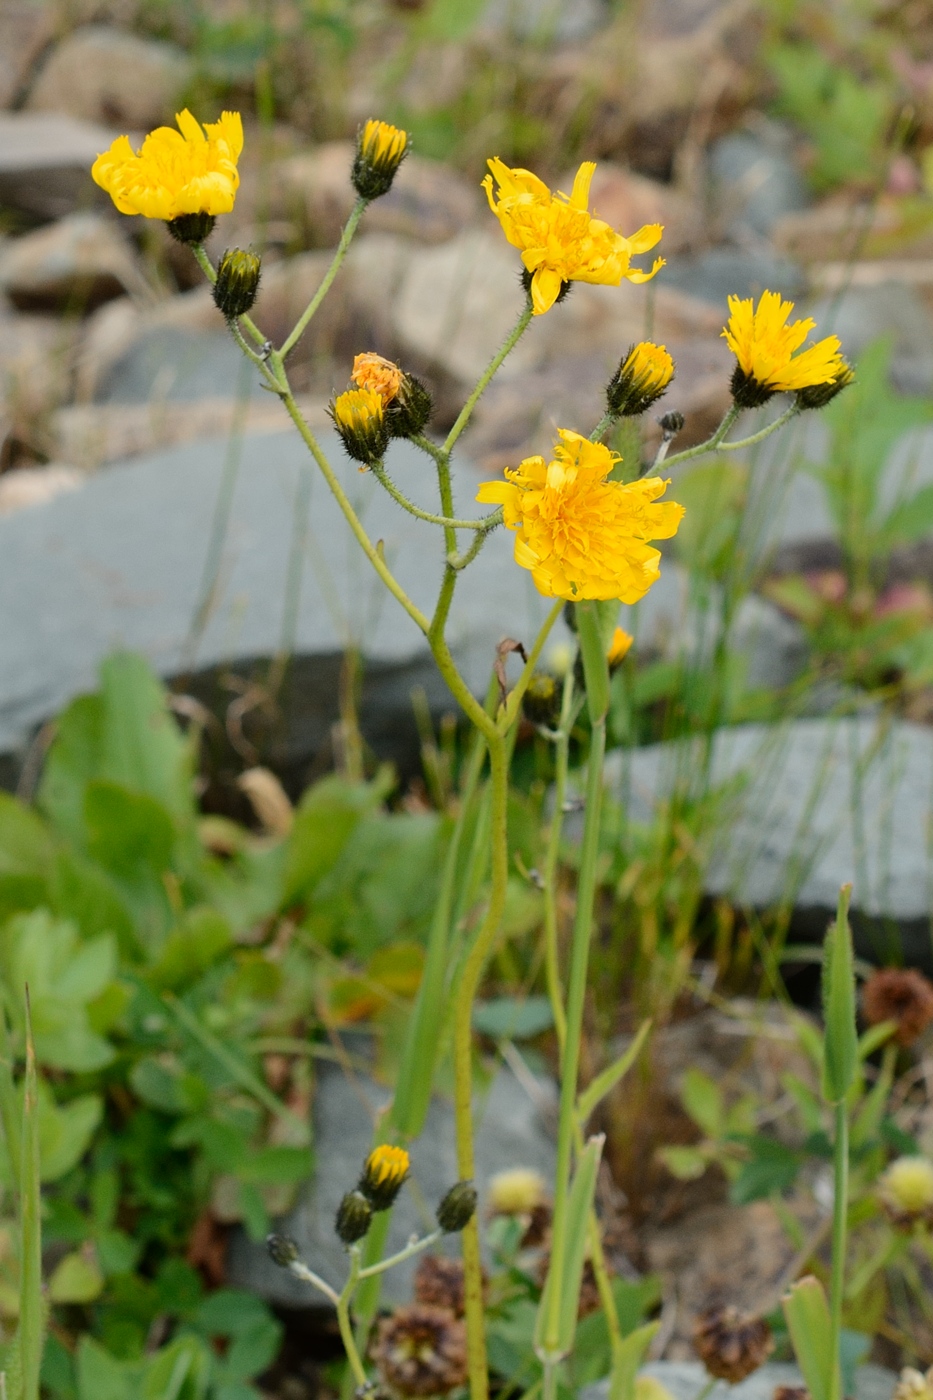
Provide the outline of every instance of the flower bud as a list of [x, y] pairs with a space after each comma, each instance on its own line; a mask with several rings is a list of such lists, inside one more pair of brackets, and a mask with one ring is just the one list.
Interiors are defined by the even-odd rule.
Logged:
[[219, 310], [229, 320], [248, 313], [255, 303], [260, 280], [261, 260], [259, 256], [239, 249], [227, 250], [220, 261], [217, 271], [217, 279], [213, 289], [213, 298]]
[[523, 713], [532, 724], [545, 729], [554, 729], [559, 719], [562, 701], [561, 687], [555, 677], [545, 672], [533, 674], [522, 700]]
[[477, 1204], [477, 1191], [472, 1181], [462, 1180], [451, 1187], [437, 1207], [436, 1218], [439, 1226], [445, 1233], [456, 1233], [463, 1230], [475, 1213]]
[[421, 381], [409, 374], [403, 374], [396, 398], [390, 406], [387, 415], [387, 421], [389, 432], [392, 437], [407, 438], [421, 433], [429, 420], [433, 409], [433, 402], [431, 394]]
[[277, 1233], [270, 1233], [266, 1239], [267, 1250], [274, 1263], [280, 1267], [286, 1268], [299, 1259], [299, 1250], [297, 1244], [291, 1237]]
[[630, 348], [607, 386], [606, 395], [609, 412], [617, 417], [642, 415], [665, 391], [676, 373], [674, 363], [665, 347], [648, 342], [640, 342]]
[[175, 240], [186, 245], [195, 245], [202, 244], [209, 236], [215, 226], [216, 220], [214, 214], [202, 213], [181, 214], [166, 222], [168, 231]]
[[921, 1219], [933, 1220], [933, 1163], [921, 1156], [904, 1156], [893, 1161], [881, 1176], [878, 1183], [878, 1196], [889, 1215], [897, 1224], [910, 1225]]
[[373, 1209], [369, 1201], [357, 1189], [344, 1195], [338, 1207], [335, 1222], [335, 1230], [341, 1241], [347, 1246], [355, 1243], [366, 1235], [372, 1222]]
[[377, 392], [370, 390], [349, 390], [337, 397], [331, 404], [329, 412], [349, 456], [365, 465], [381, 460], [387, 449], [389, 437], [382, 397]]
[[373, 200], [386, 194], [390, 189], [397, 172], [408, 151], [408, 136], [406, 132], [387, 123], [372, 119], [367, 121], [358, 134], [357, 149], [351, 172], [351, 181], [359, 196], [367, 200]]
[[666, 441], [672, 441], [683, 429], [685, 421], [684, 414], [676, 410], [667, 412], [659, 417], [657, 421], [662, 431], [663, 436]]
[[709, 1375], [735, 1385], [763, 1365], [775, 1345], [766, 1319], [740, 1313], [735, 1307], [729, 1306], [709, 1310], [697, 1320], [694, 1331], [694, 1346]]
[[924, 1373], [910, 1367], [906, 1367], [901, 1370], [898, 1384], [894, 1392], [894, 1400], [933, 1400], [933, 1366]]
[[394, 1202], [409, 1173], [410, 1161], [408, 1153], [399, 1146], [381, 1145], [373, 1150], [365, 1161], [358, 1188], [375, 1212], [388, 1209]]
[[613, 636], [607, 655], [610, 672], [616, 671], [632, 646], [634, 638], [620, 627], [616, 627]]
[[803, 411], [823, 408], [854, 380], [854, 372], [849, 364], [844, 362], [843, 367], [834, 378], [822, 384], [810, 385], [798, 390], [796, 397], [796, 406], [798, 410]]

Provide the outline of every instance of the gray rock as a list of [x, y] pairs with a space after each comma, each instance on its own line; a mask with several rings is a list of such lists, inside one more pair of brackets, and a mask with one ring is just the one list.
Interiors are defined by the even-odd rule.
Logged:
[[752, 724], [719, 730], [714, 737], [708, 786], [703, 777], [702, 740], [660, 744], [610, 755], [606, 765], [610, 789], [624, 795], [627, 812], [636, 821], [650, 821], [658, 802], [676, 791], [697, 799], [712, 787], [723, 794], [719, 828], [705, 877], [707, 891], [759, 909], [792, 904], [796, 935], [821, 938], [843, 882], [852, 881], [857, 942], [862, 952], [877, 959], [902, 949], [907, 961], [930, 967], [929, 922], [933, 900], [933, 868], [927, 838], [933, 783], [933, 730], [915, 724], [866, 717], [801, 719], [775, 726]]
[[[0, 614], [0, 754], [20, 750], [34, 729], [77, 694], [93, 689], [99, 661], [117, 646], [142, 651], [164, 677], [275, 656], [283, 645], [287, 572], [299, 478], [310, 470], [310, 505], [293, 650], [306, 661], [295, 709], [312, 727], [282, 741], [304, 774], [335, 719], [340, 656], [352, 642], [360, 646], [371, 681], [370, 702], [384, 733], [410, 724], [412, 687], [423, 684], [435, 709], [453, 708], [420, 633], [372, 572], [296, 433], [288, 432], [244, 438], [217, 589], [197, 647], [191, 641], [211, 527], [228, 452], [226, 442], [199, 443], [101, 471], [81, 488], [51, 502], [0, 520], [0, 592], [20, 602]], [[477, 694], [485, 691], [499, 640], [506, 634], [530, 642], [547, 609], [528, 575], [513, 563], [511, 537], [498, 530], [463, 579], [452, 609], [448, 634], [467, 680]], [[374, 540], [383, 539], [386, 558], [420, 607], [431, 608], [440, 579], [443, 544], [438, 530], [403, 513], [370, 476], [358, 473], [331, 432], [321, 439]], [[390, 451], [390, 468], [403, 487], [429, 508], [433, 498], [428, 460], [401, 442]], [[460, 509], [472, 513], [477, 477], [462, 460], [455, 467], [455, 492]]]
[[727, 299], [729, 295], [757, 297], [765, 289], [781, 292], [786, 297], [797, 298], [805, 288], [805, 281], [802, 271], [796, 264], [767, 250], [746, 250], [727, 248], [715, 248], [691, 257], [673, 256], [658, 277], [659, 285], [675, 287], [695, 297], [717, 303], [727, 315]]
[[759, 131], [738, 131], [722, 137], [712, 145], [709, 155], [709, 170], [713, 212], [720, 229], [730, 237], [740, 239], [767, 235], [777, 220], [783, 216], [803, 209], [808, 203], [806, 185], [789, 149], [789, 141], [781, 128], [769, 123]]
[[97, 396], [103, 403], [148, 403], [152, 401], [192, 401], [214, 396], [234, 398], [245, 358], [230, 336], [222, 331], [214, 333], [199, 333], [172, 326], [154, 326], [139, 337], [109, 370]]
[[[315, 1177], [292, 1212], [281, 1223], [282, 1230], [297, 1240], [305, 1262], [332, 1284], [341, 1284], [347, 1273], [346, 1255], [332, 1228], [339, 1200], [357, 1181], [362, 1163], [371, 1148], [376, 1115], [388, 1101], [389, 1093], [364, 1075], [351, 1082], [339, 1067], [324, 1063], [319, 1070], [314, 1105]], [[502, 1069], [479, 1100], [476, 1139], [476, 1180], [481, 1206], [491, 1175], [517, 1165], [534, 1168], [549, 1180], [554, 1172], [555, 1144], [543, 1126], [539, 1106], [509, 1070]], [[411, 1146], [412, 1184], [404, 1189], [394, 1209], [388, 1251], [402, 1248], [412, 1233], [425, 1233], [434, 1227], [433, 1210], [457, 1177], [453, 1112], [449, 1101], [434, 1098], [423, 1133]], [[230, 1285], [250, 1288], [273, 1302], [321, 1306], [323, 1297], [272, 1263], [263, 1245], [252, 1243], [239, 1231], [232, 1237], [226, 1274]], [[409, 1261], [384, 1275], [383, 1297], [391, 1303], [409, 1302], [415, 1261]], [[554, 1085], [541, 1080], [539, 1090], [548, 1105], [555, 1097]]]
[[167, 42], [143, 38], [103, 25], [87, 25], [72, 32], [51, 51], [32, 85], [26, 105], [32, 110], [62, 112], [80, 119], [111, 123], [125, 130], [144, 131], [172, 117], [178, 99], [193, 72], [193, 62], [180, 48]]
[[5, 0], [0, 9], [0, 109], [14, 106], [21, 97], [27, 85], [31, 68], [44, 47], [54, 36], [59, 19], [54, 5], [34, 0]]
[[0, 286], [15, 305], [25, 310], [52, 309], [87, 312], [105, 301], [129, 292], [145, 295], [148, 290], [133, 249], [122, 229], [106, 216], [89, 212], [70, 214], [58, 221], [8, 241], [0, 254]]
[[[776, 1386], [798, 1386], [803, 1383], [799, 1369], [793, 1364], [767, 1363], [734, 1387], [720, 1381], [715, 1383], [710, 1393], [710, 1400], [759, 1400], [772, 1400]], [[697, 1362], [654, 1361], [644, 1367], [642, 1373], [654, 1377], [668, 1389], [675, 1400], [695, 1400], [709, 1379], [703, 1366]], [[855, 1400], [890, 1400], [898, 1379], [896, 1373], [876, 1365], [870, 1364], [859, 1367], [855, 1374]], [[580, 1391], [580, 1400], [608, 1400], [608, 1379], [588, 1386]]]
[[57, 218], [72, 212], [80, 204], [106, 201], [106, 196], [91, 181], [90, 168], [97, 155], [110, 146], [115, 133], [105, 127], [53, 112], [0, 112], [0, 205], [43, 219]]

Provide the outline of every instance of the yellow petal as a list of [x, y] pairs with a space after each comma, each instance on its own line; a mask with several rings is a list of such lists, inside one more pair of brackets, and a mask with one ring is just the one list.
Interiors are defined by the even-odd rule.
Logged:
[[550, 268], [541, 268], [534, 272], [531, 289], [534, 315], [540, 315], [546, 313], [553, 305], [561, 290], [562, 278], [558, 272]]
[[481, 484], [475, 498], [477, 502], [485, 504], [497, 504], [504, 505], [508, 503], [516, 492], [517, 488], [509, 483], [502, 481], [489, 481]]
[[588, 206], [590, 186], [596, 169], [596, 162], [583, 162], [579, 168], [575, 177], [569, 203], [571, 208], [586, 210]]
[[658, 258], [655, 261], [650, 271], [644, 272], [634, 269], [628, 270], [625, 274], [626, 279], [634, 284], [641, 284], [651, 280], [666, 263], [666, 259]]

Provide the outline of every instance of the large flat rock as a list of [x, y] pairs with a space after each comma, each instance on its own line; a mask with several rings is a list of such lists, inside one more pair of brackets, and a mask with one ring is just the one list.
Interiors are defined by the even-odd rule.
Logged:
[[707, 784], [723, 794], [716, 839], [706, 876], [707, 891], [762, 910], [784, 904], [794, 908], [794, 929], [798, 935], [821, 938], [835, 908], [840, 884], [852, 880], [857, 943], [866, 955], [885, 960], [902, 949], [908, 962], [931, 966], [929, 933], [933, 886], [929, 833], [933, 786], [933, 730], [918, 725], [865, 716], [839, 719], [802, 719], [774, 726], [752, 724], [719, 730], [713, 738], [707, 781], [703, 740], [660, 744], [610, 755], [606, 768], [609, 785], [634, 821], [650, 821], [659, 802], [675, 792], [698, 799]]
[[[280, 1226], [298, 1242], [304, 1261], [333, 1285], [341, 1285], [347, 1273], [347, 1255], [332, 1225], [342, 1196], [357, 1183], [362, 1163], [371, 1148], [376, 1117], [391, 1097], [388, 1091], [363, 1074], [349, 1079], [340, 1067], [324, 1063], [318, 1071], [314, 1108], [315, 1175], [298, 1204]], [[554, 1171], [555, 1145], [542, 1120], [541, 1107], [557, 1102], [553, 1084], [540, 1082], [537, 1102], [509, 1070], [502, 1069], [476, 1103], [476, 1179], [481, 1211], [490, 1176], [518, 1165], [533, 1168], [550, 1181]], [[433, 1099], [424, 1130], [411, 1146], [411, 1182], [402, 1192], [394, 1209], [387, 1252], [402, 1249], [412, 1233], [423, 1234], [434, 1228], [433, 1210], [457, 1178], [453, 1108], [447, 1100]], [[255, 1291], [271, 1301], [294, 1305], [321, 1306], [322, 1296], [272, 1263], [264, 1246], [237, 1232], [231, 1240], [227, 1271], [228, 1283]], [[384, 1276], [383, 1295], [390, 1303], [409, 1302], [416, 1259], [394, 1269]]]
[[[730, 1386], [722, 1381], [715, 1382], [710, 1393], [710, 1400], [771, 1400], [777, 1386], [797, 1387], [803, 1384], [801, 1373], [795, 1365], [784, 1363], [767, 1363], [740, 1383]], [[641, 1373], [654, 1377], [663, 1384], [675, 1400], [695, 1400], [710, 1379], [700, 1362], [656, 1361], [648, 1364]], [[869, 1364], [857, 1368], [855, 1375], [855, 1400], [891, 1400], [898, 1378], [895, 1373], [877, 1365]], [[608, 1400], [608, 1381], [604, 1380], [585, 1387], [580, 1393], [580, 1400]]]
[[[197, 443], [100, 471], [82, 487], [45, 504], [0, 520], [0, 593], [8, 602], [0, 617], [0, 755], [21, 750], [36, 725], [56, 714], [73, 696], [94, 688], [99, 661], [117, 647], [142, 652], [165, 678], [255, 658], [272, 658], [287, 644], [303, 661], [301, 705], [335, 710], [339, 659], [349, 645], [360, 648], [367, 670], [384, 691], [383, 729], [411, 721], [411, 688], [424, 685], [435, 709], [453, 707], [417, 627], [387, 593], [358, 547], [324, 482], [296, 434], [289, 432]], [[508, 635], [531, 643], [548, 606], [512, 558], [512, 538], [500, 529], [460, 581], [447, 632], [465, 677], [478, 695], [485, 691], [500, 639]], [[332, 433], [321, 439], [373, 539], [384, 541], [385, 558], [421, 609], [432, 607], [442, 574], [442, 532], [403, 513], [371, 476], [357, 471]], [[194, 627], [212, 526], [226, 465], [234, 487], [216, 587], [203, 632], [195, 646]], [[399, 483], [427, 509], [436, 509], [432, 462], [407, 444], [399, 443], [390, 450], [389, 465]], [[463, 463], [454, 471], [458, 509], [473, 515], [477, 474]], [[288, 600], [289, 556], [296, 530], [304, 534], [299, 591]], [[313, 757], [313, 735], [305, 747], [305, 759]], [[295, 503], [308, 491], [298, 520]], [[378, 711], [381, 693], [369, 696]]]

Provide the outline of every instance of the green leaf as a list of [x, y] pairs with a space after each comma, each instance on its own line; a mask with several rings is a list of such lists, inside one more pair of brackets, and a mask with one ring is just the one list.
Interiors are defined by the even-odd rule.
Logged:
[[659, 1155], [667, 1169], [676, 1179], [689, 1181], [697, 1180], [703, 1176], [709, 1165], [709, 1156], [698, 1148], [689, 1146], [670, 1146], [659, 1149]]
[[786, 1190], [793, 1186], [801, 1166], [800, 1155], [778, 1141], [762, 1136], [752, 1135], [742, 1139], [751, 1152], [751, 1159], [743, 1164], [739, 1173], [730, 1188], [730, 1198], [734, 1203], [742, 1205]]
[[288, 843], [288, 853], [284, 881], [283, 902], [289, 903], [300, 897], [307, 897], [324, 877], [337, 865], [350, 837], [363, 817], [374, 805], [372, 790], [361, 785], [350, 784], [337, 776], [318, 783], [306, 792], [298, 808]]
[[534, 996], [525, 998], [506, 996], [487, 1001], [478, 1000], [474, 1005], [473, 1024], [475, 1030], [494, 1039], [530, 1039], [553, 1027], [553, 1012], [549, 998], [545, 996]]
[[197, 1076], [186, 1073], [182, 1065], [171, 1055], [163, 1055], [142, 1057], [133, 1067], [129, 1076], [130, 1086], [142, 1102], [162, 1112], [175, 1115], [193, 1112], [206, 1107], [209, 1101], [207, 1088]]
[[701, 1130], [710, 1138], [716, 1139], [723, 1130], [725, 1113], [722, 1090], [709, 1075], [699, 1069], [691, 1068], [684, 1073], [681, 1084], [680, 1093], [685, 1110]]
[[85, 800], [85, 816], [89, 854], [119, 878], [129, 882], [137, 881], [144, 870], [159, 876], [170, 866], [174, 837], [174, 828], [168, 812], [152, 797], [132, 791], [112, 781], [94, 780], [87, 785]]
[[855, 984], [851, 932], [848, 920], [848, 911], [852, 885], [843, 885], [840, 892], [836, 921], [827, 932], [822, 982], [825, 1031], [824, 1041], [823, 1094], [828, 1103], [839, 1103], [845, 1098], [854, 1079], [858, 1063]]
[[143, 657], [129, 653], [119, 653], [108, 658], [101, 666], [101, 694], [103, 702], [103, 721], [101, 731], [101, 777], [134, 792], [147, 795], [178, 822], [193, 820], [195, 813], [193, 786], [193, 752], [191, 742], [183, 736], [167, 705], [167, 693]]
[[644, 1361], [651, 1343], [660, 1326], [659, 1322], [651, 1322], [637, 1328], [622, 1340], [615, 1353], [609, 1387], [608, 1400], [635, 1400], [637, 1371]]
[[103, 1115], [103, 1102], [97, 1094], [82, 1095], [63, 1105], [56, 1105], [46, 1085], [40, 1085], [39, 1100], [39, 1123], [43, 1182], [51, 1183], [66, 1175], [85, 1155]]
[[145, 1370], [142, 1387], [142, 1400], [199, 1400], [206, 1395], [212, 1364], [210, 1353], [199, 1338], [189, 1335], [178, 1338], [158, 1351]]
[[77, 1380], [79, 1400], [134, 1400], [136, 1389], [133, 1383], [135, 1368], [115, 1358], [86, 1333], [81, 1337], [77, 1352]]
[[149, 976], [149, 980], [159, 988], [179, 991], [195, 980], [222, 956], [233, 944], [233, 932], [227, 919], [215, 909], [207, 906], [197, 906], [185, 912], [178, 927], [170, 933]]
[[469, 34], [482, 15], [488, 4], [488, 0], [434, 0], [420, 27], [427, 38], [442, 42], [452, 42], [463, 38]]
[[104, 709], [100, 696], [82, 696], [72, 702], [56, 721], [55, 737], [47, 755], [38, 794], [40, 806], [60, 832], [67, 836], [72, 845], [79, 849], [83, 847], [85, 838], [84, 815], [85, 786], [100, 770]]
[[73, 851], [60, 851], [56, 856], [50, 883], [50, 906], [57, 917], [75, 922], [84, 938], [91, 938], [100, 933], [111, 932], [115, 935], [122, 955], [133, 962], [139, 957], [140, 946], [132, 914], [113, 881], [103, 870]]
[[0, 875], [21, 875], [38, 876], [44, 880], [49, 871], [54, 852], [54, 845], [51, 835], [39, 816], [15, 798], [4, 792], [0, 792]]
[[48, 1295], [51, 1302], [62, 1304], [87, 1304], [96, 1300], [103, 1290], [105, 1281], [96, 1258], [80, 1251], [75, 1251], [61, 1259], [54, 1270], [48, 1284]]
[[796, 1282], [782, 1300], [782, 1304], [796, 1359], [813, 1400], [830, 1400], [834, 1363], [832, 1352], [832, 1332], [828, 1302], [822, 1284], [810, 1274]]
[[622, 1079], [634, 1063], [643, 1046], [652, 1024], [651, 1020], [647, 1019], [643, 1023], [625, 1051], [610, 1065], [599, 1074], [578, 1097], [577, 1114], [581, 1124], [585, 1124], [599, 1103]]
[[22, 1372], [22, 1400], [39, 1400], [39, 1381], [44, 1343], [46, 1317], [42, 1286], [41, 1190], [40, 1185], [41, 1155], [41, 1131], [37, 1071], [31, 1024], [29, 993], [25, 990], [25, 1066], [19, 1183], [19, 1234], [20, 1278], [19, 1314], [16, 1343]]
[[[541, 1297], [535, 1336], [535, 1347], [539, 1354], [544, 1351], [566, 1356], [573, 1349], [582, 1279], [587, 1247], [589, 1215], [592, 1208], [598, 1168], [605, 1139], [600, 1135], [589, 1139], [578, 1159], [567, 1202], [564, 1224], [563, 1268], [560, 1277], [556, 1276], [553, 1263], [555, 1250], [552, 1245], [551, 1263]], [[558, 1335], [549, 1335], [551, 1301], [554, 1290], [559, 1291]]]

